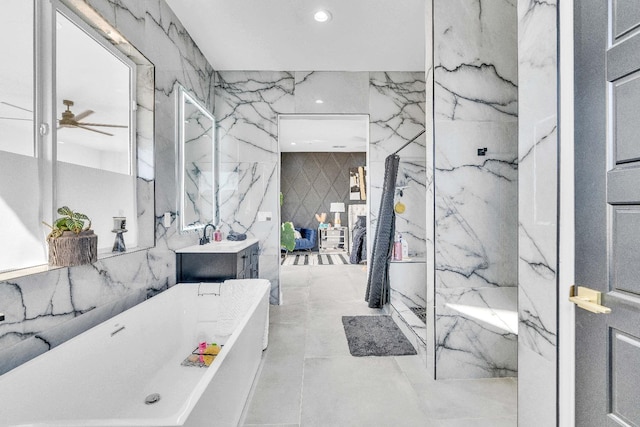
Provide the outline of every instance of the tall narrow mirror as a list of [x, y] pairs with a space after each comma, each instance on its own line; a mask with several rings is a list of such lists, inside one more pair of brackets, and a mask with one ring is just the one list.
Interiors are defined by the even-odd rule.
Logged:
[[58, 122], [56, 137], [57, 180], [56, 189], [56, 208], [62, 206], [74, 207], [92, 218], [92, 226], [98, 237], [98, 250], [104, 253], [111, 253], [114, 241], [113, 217], [126, 217], [126, 247], [130, 249], [138, 248], [138, 234], [135, 155], [135, 113], [132, 108], [136, 100], [136, 64], [113, 46], [111, 42], [97, 34], [90, 25], [66, 8], [59, 6], [56, 15], [56, 106]]
[[216, 223], [215, 212], [215, 119], [202, 103], [184, 88], [179, 87], [179, 122], [178, 126], [180, 167], [179, 172], [179, 223], [180, 231], [184, 231], [201, 228], [208, 223]]

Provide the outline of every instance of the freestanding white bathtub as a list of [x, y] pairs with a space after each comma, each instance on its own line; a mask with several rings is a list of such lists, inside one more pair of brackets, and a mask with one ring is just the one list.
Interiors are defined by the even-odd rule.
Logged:
[[[221, 284], [179, 284], [68, 341], [46, 353], [0, 376], [0, 426], [194, 426], [233, 426], [237, 425], [259, 365], [262, 351], [266, 347], [270, 284], [268, 280], [254, 279], [250, 280], [229, 280]], [[202, 337], [224, 346], [209, 368], [181, 366], [181, 362], [194, 350]], [[149, 405], [144, 401], [155, 394], [161, 399]]]

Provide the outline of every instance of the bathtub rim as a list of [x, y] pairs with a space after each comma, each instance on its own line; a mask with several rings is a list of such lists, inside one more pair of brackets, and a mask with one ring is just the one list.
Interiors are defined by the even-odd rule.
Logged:
[[[147, 418], [110, 418], [88, 419], [59, 419], [45, 422], [41, 421], [6, 425], [13, 427], [77, 427], [81, 426], [92, 427], [129, 427], [133, 426], [148, 427], [171, 427], [180, 426], [187, 422], [190, 415], [226, 358], [229, 351], [223, 348], [212, 365], [208, 367], [192, 389], [190, 394], [185, 396], [184, 403], [178, 407], [170, 416]], [[110, 322], [118, 322], [129, 310], [137, 310], [146, 302], [161, 299], [171, 298], [177, 290], [192, 287], [197, 290], [198, 283], [177, 283], [166, 290], [100, 323], [65, 342], [1, 375], [0, 380], [16, 375], [36, 363], [41, 363], [42, 358], [49, 354], [50, 357], [65, 350], [68, 343], [91, 333], [93, 329], [103, 326]], [[233, 285], [234, 282], [249, 282], [246, 286], [263, 287], [262, 291], [257, 292], [256, 296], [225, 343], [225, 347], [229, 348], [233, 346], [260, 304], [266, 299], [268, 311], [269, 296], [271, 285], [267, 279], [232, 279], [222, 282], [201, 282], [205, 283], [219, 283]], [[199, 298], [196, 292], [194, 297]]]

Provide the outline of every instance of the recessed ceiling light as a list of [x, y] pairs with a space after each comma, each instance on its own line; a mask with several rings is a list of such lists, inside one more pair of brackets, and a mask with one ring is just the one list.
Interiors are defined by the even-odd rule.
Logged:
[[315, 102], [317, 104], [323, 104], [324, 101], [321, 99], [316, 99]]
[[314, 15], [314, 19], [318, 22], [322, 23], [327, 22], [331, 20], [332, 16], [330, 12], [326, 10], [318, 10]]
[[294, 142], [292, 142], [291, 145], [296, 145], [296, 143]]

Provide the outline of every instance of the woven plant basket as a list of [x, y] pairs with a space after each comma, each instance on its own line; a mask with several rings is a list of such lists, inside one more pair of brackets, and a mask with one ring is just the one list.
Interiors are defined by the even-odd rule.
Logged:
[[60, 237], [48, 239], [49, 249], [49, 265], [54, 266], [75, 266], [93, 263], [97, 261], [97, 237], [92, 230], [86, 230], [76, 234], [70, 231], [65, 231]]

